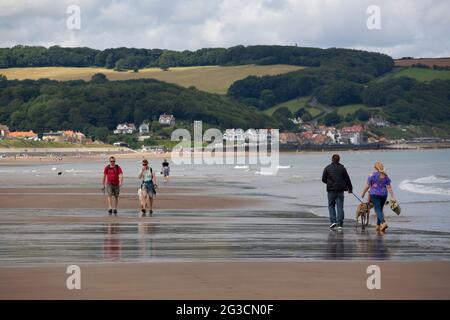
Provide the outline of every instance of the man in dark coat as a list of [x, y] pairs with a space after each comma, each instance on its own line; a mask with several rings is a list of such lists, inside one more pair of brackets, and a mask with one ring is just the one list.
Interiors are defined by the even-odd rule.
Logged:
[[[322, 182], [327, 185], [328, 199], [328, 205], [330, 221], [330, 229], [333, 229], [337, 226], [340, 231], [342, 229], [344, 220], [344, 190], [352, 194], [353, 187], [350, 178], [346, 169], [340, 162], [340, 157], [337, 153], [332, 156], [332, 163], [323, 169]], [[337, 208], [337, 218], [336, 215], [336, 206]]]

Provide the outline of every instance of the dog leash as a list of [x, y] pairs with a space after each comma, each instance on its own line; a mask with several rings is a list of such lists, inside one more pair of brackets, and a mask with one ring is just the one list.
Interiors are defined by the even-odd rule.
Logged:
[[352, 193], [357, 200], [359, 200], [360, 203], [364, 203], [363, 202], [358, 196], [355, 195], [357, 194]]

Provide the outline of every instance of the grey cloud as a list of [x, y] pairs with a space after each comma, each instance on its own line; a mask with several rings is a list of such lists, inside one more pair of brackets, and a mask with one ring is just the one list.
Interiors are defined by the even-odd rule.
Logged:
[[[149, 1], [141, 0], [65, 0], [61, 1], [39, 0], [32, 1], [18, 0], [3, 0], [0, 4], [0, 46], [5, 47], [17, 44], [79, 46], [87, 46], [101, 49], [111, 47], [125, 46], [130, 47], [164, 48], [180, 50], [217, 46], [225, 47], [241, 44], [296, 44], [305, 46], [358, 48], [386, 53], [397, 57], [409, 55], [418, 56], [450, 56], [448, 33], [450, 29], [450, 2], [445, 0], [396, 0], [314, 0], [174, 0], [170, 1], [156, 0]], [[65, 26], [67, 15], [65, 10], [69, 4], [77, 4], [81, 7], [82, 30], [68, 30]], [[366, 29], [366, 7], [372, 4], [378, 5], [381, 9], [382, 30], [371, 30]]]

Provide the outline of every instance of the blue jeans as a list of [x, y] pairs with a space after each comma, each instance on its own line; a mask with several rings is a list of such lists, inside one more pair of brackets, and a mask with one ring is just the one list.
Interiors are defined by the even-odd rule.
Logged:
[[377, 225], [379, 225], [385, 222], [384, 217], [383, 208], [385, 204], [387, 199], [387, 194], [386, 196], [374, 195], [370, 195], [371, 201], [373, 203], [375, 211], [377, 215]]
[[[337, 224], [342, 226], [344, 221], [344, 211], [343, 207], [344, 203], [344, 192], [340, 192], [330, 191], [328, 193], [328, 206], [330, 221], [332, 223], [337, 223]], [[336, 217], [336, 206], [337, 208], [337, 220]]]

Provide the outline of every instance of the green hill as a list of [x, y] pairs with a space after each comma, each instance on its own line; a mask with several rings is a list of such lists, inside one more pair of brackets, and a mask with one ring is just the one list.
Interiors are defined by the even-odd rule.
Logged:
[[407, 77], [413, 78], [419, 81], [431, 81], [436, 79], [445, 80], [450, 80], [450, 70], [439, 70], [423, 68], [418, 68], [412, 67], [410, 68], [403, 68], [399, 71], [394, 73], [393, 77], [397, 78], [402, 76]]

